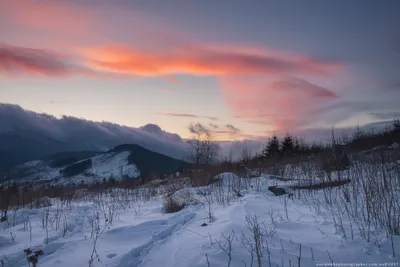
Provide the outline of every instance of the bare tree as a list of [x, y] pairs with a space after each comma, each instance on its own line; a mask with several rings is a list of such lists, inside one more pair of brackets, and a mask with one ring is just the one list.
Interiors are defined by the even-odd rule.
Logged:
[[188, 141], [191, 146], [191, 159], [197, 167], [198, 165], [204, 164], [208, 165], [216, 162], [220, 147], [215, 141], [215, 138], [211, 130], [205, 126], [199, 123], [193, 125], [193, 124], [189, 126], [189, 130], [192, 134], [192, 140]]
[[210, 168], [209, 169], [210, 165], [215, 164], [217, 161], [220, 147], [216, 142], [212, 131], [207, 127], [199, 123], [190, 125], [189, 130], [193, 135], [193, 139], [188, 142], [191, 146], [191, 160], [195, 165], [194, 173], [192, 173], [191, 178], [191, 182], [192, 186], [196, 186], [205, 185], [209, 184], [212, 178], [209, 172]]
[[248, 145], [245, 145], [242, 150], [240, 154], [240, 162], [243, 164], [248, 164], [248, 163], [251, 159], [252, 158], [252, 154], [251, 150], [246, 146]]
[[227, 267], [230, 267], [232, 260], [232, 244], [235, 238], [235, 233], [233, 229], [229, 236], [225, 236], [224, 234], [221, 234], [221, 237], [219, 241], [217, 239], [216, 242], [217, 244], [222, 251], [228, 256], [228, 260]]
[[215, 142], [215, 139], [212, 133], [209, 130], [204, 136], [202, 143], [203, 159], [203, 163], [207, 165], [216, 163], [218, 155], [220, 149], [219, 145]]
[[190, 158], [196, 166], [200, 165], [203, 157], [202, 144], [203, 133], [203, 129], [198, 127], [203, 127], [199, 124], [195, 124], [197, 125], [190, 125], [189, 130], [193, 135], [190, 141], [188, 142], [191, 147], [191, 151]]

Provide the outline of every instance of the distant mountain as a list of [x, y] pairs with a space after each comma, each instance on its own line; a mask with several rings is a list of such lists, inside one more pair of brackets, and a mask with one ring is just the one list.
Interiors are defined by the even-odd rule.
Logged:
[[158, 126], [153, 124], [149, 124], [139, 128], [134, 128], [106, 122], [95, 122], [77, 118], [65, 116], [59, 118], [46, 114], [42, 114], [22, 109], [20, 106], [0, 103], [0, 177], [13, 166], [29, 161], [36, 160], [58, 153], [62, 153], [70, 151], [90, 151], [103, 152], [108, 150], [119, 144], [128, 143], [137, 144], [153, 151], [178, 159], [183, 159], [187, 157], [189, 148], [186, 142], [181, 139], [179, 135], [170, 133], [164, 131]]
[[74, 151], [59, 153], [46, 157], [41, 160], [32, 161], [13, 167], [10, 171], [10, 178], [18, 183], [27, 184], [49, 184], [92, 183], [106, 179], [113, 178], [117, 180], [122, 179], [134, 179], [140, 177], [147, 177], [152, 174], [162, 175], [165, 174], [171, 174], [180, 171], [184, 168], [189, 166], [189, 163], [169, 157], [134, 144], [124, 144], [116, 147], [106, 152], [86, 151]]

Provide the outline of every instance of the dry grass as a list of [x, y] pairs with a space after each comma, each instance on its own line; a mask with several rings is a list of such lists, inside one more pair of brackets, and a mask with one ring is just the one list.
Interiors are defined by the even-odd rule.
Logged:
[[350, 178], [345, 180], [329, 181], [326, 182], [316, 183], [308, 185], [298, 185], [288, 186], [292, 189], [302, 189], [315, 190], [327, 188], [332, 188], [342, 186], [351, 182]]

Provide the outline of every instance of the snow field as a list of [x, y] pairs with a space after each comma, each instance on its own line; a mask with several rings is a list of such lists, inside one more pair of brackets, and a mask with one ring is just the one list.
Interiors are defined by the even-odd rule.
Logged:
[[[400, 237], [394, 236], [395, 257], [393, 257], [391, 242], [382, 230], [376, 228], [373, 232], [375, 236], [369, 243], [362, 239], [358, 230], [354, 229], [354, 238], [345, 238], [336, 228], [329, 210], [313, 204], [325, 197], [321, 190], [314, 193], [306, 199], [290, 199], [286, 196], [275, 196], [267, 190], [268, 185], [285, 184], [265, 177], [249, 179], [240, 179], [232, 174], [225, 173], [219, 176], [220, 181], [208, 188], [182, 188], [172, 195], [183, 201], [190, 196], [198, 200], [177, 213], [167, 214], [162, 212], [163, 199], [161, 195], [150, 196], [150, 191], [144, 188], [127, 191], [121, 189], [115, 190], [102, 196], [87, 196], [68, 204], [52, 199], [52, 206], [39, 209], [19, 209], [16, 213], [10, 212], [8, 221], [0, 223], [0, 257], [6, 267], [10, 266], [19, 267], [27, 265], [23, 249], [42, 249], [45, 254], [39, 260], [38, 266], [89, 266], [95, 239], [97, 253], [93, 258], [92, 266], [116, 266], [121, 267], [136, 266], [147, 267], [160, 266], [195, 267], [218, 266], [244, 266], [258, 266], [256, 251], [250, 248], [256, 244], [252, 232], [247, 226], [251, 222], [257, 222], [260, 227], [260, 235], [261, 247], [259, 252], [263, 266], [298, 266], [299, 256], [301, 266], [315, 266], [322, 263], [399, 263]], [[349, 221], [344, 218], [343, 226], [349, 232]], [[156, 190], [160, 194], [169, 189], [160, 187]], [[210, 223], [210, 210], [213, 216]]]

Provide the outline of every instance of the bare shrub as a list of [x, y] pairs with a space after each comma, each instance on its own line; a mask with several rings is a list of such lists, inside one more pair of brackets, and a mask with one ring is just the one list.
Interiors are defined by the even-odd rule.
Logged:
[[49, 241], [49, 234], [50, 212], [50, 206], [48, 206], [44, 208], [41, 208], [40, 213], [40, 221], [42, 225], [42, 228], [45, 229], [46, 233], [46, 237], [45, 242], [47, 245]]
[[[301, 199], [308, 204], [310, 209], [314, 208], [317, 214], [327, 219], [326, 211], [330, 214], [336, 230], [344, 239], [349, 238], [354, 239], [357, 234], [368, 243], [372, 242], [380, 249], [380, 238], [377, 238], [376, 233], [379, 229], [384, 229], [386, 233], [386, 238], [392, 241], [393, 235], [400, 235], [400, 172], [395, 162], [399, 159], [400, 153], [392, 149], [382, 149], [369, 151], [366, 153], [359, 153], [356, 155], [351, 155], [352, 163], [348, 169], [341, 171], [331, 172], [330, 175], [331, 182], [325, 183], [326, 172], [318, 170], [319, 166], [314, 166], [314, 172], [319, 173], [318, 181], [323, 181], [322, 184], [330, 184], [338, 187], [332, 188], [332, 186], [318, 186], [323, 194], [323, 199], [314, 199], [308, 197], [311, 195], [302, 194]], [[394, 246], [392, 247], [393, 256], [395, 251]]]
[[185, 203], [181, 200], [175, 197], [171, 196], [166, 196], [163, 201], [163, 212], [166, 213], [173, 213], [177, 212], [181, 210], [185, 207]]
[[67, 219], [65, 215], [64, 216], [62, 231], [62, 237], [63, 235], [64, 239], [69, 229], [69, 225], [70, 226]]
[[255, 254], [255, 248], [254, 243], [250, 237], [242, 231], [241, 234], [240, 238], [240, 242], [242, 246], [250, 255], [250, 267], [253, 267]]
[[118, 214], [118, 204], [117, 206], [118, 201], [115, 197], [115, 195], [111, 195], [111, 198], [103, 197], [102, 195], [98, 195], [95, 200], [95, 204], [98, 209], [100, 210], [103, 215], [105, 221], [105, 225], [108, 222], [111, 226], [114, 219]]
[[199, 200], [196, 197], [192, 190], [186, 190], [185, 189], [175, 192], [174, 196], [180, 199], [187, 205], [194, 205], [199, 204]]
[[12, 233], [10, 233], [10, 235], [12, 242], [15, 242], [16, 235]]
[[51, 201], [49, 197], [41, 197], [37, 199], [32, 203], [33, 206], [38, 209], [39, 208], [43, 208], [52, 206]]
[[240, 189], [243, 184], [239, 178], [234, 174], [225, 173], [219, 175], [215, 177], [216, 182], [210, 185], [215, 201], [219, 204], [223, 206], [227, 206], [231, 204], [231, 202], [235, 201], [241, 196]]
[[93, 241], [92, 250], [89, 261], [88, 260], [89, 265], [87, 266], [91, 267], [94, 266], [95, 259], [99, 262], [101, 262], [99, 255], [97, 251], [97, 244], [100, 237], [109, 226], [110, 225], [107, 219], [105, 221], [103, 228], [101, 228], [100, 223], [100, 216], [98, 212], [97, 212], [88, 217], [90, 225], [91, 225], [91, 237]]
[[263, 259], [264, 255], [263, 254], [262, 246], [263, 242], [262, 224], [260, 223], [258, 218], [257, 215], [253, 215], [255, 216], [247, 216], [245, 217], [246, 221], [246, 226], [249, 231], [250, 231], [251, 235], [251, 240], [252, 241], [248, 240], [246, 242], [254, 252], [253, 251], [252, 255], [255, 254], [257, 262], [257, 267], [262, 267]]
[[197, 190], [197, 194], [203, 197], [205, 200], [207, 204], [208, 208], [208, 219], [210, 223], [214, 221], [215, 221], [215, 217], [213, 213], [212, 214], [211, 206], [214, 201], [213, 194], [212, 196], [212, 191], [210, 187], [205, 187], [207, 188], [204, 188]]
[[228, 235], [230, 236], [226, 236], [223, 234], [221, 234], [220, 240], [216, 240], [216, 242], [220, 249], [227, 255], [228, 259], [227, 267], [230, 267], [232, 259], [232, 244], [235, 238], [235, 233], [232, 229], [232, 232]]

